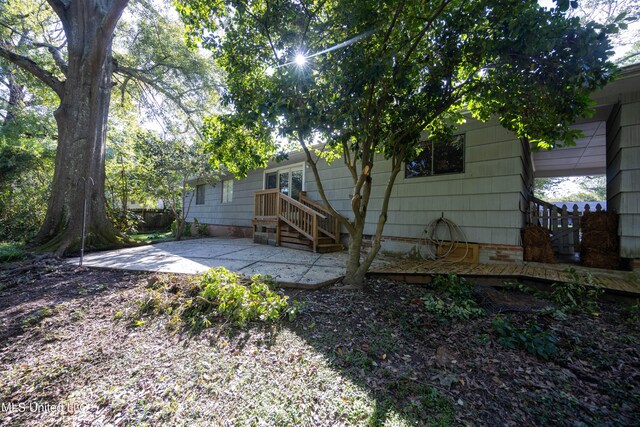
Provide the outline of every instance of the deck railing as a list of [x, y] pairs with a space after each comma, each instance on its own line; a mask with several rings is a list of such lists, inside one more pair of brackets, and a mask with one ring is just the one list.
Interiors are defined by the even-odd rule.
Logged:
[[[566, 204], [561, 207], [534, 197], [530, 197], [530, 206], [527, 219], [530, 225], [538, 225], [543, 227], [550, 231], [553, 247], [555, 251], [561, 254], [573, 254], [579, 251], [579, 245], [581, 237], [581, 223], [583, 215], [591, 210], [590, 204], [585, 205], [584, 210], [580, 211], [578, 206], [575, 203], [570, 211]], [[602, 211], [602, 206], [598, 203], [596, 206], [596, 211]]]
[[277, 218], [278, 194], [280, 194], [277, 189], [270, 189], [268, 190], [258, 191], [254, 193], [254, 219], [271, 219], [276, 220]]
[[318, 212], [322, 213], [326, 217], [323, 219], [319, 219], [318, 228], [327, 236], [334, 240], [334, 243], [340, 243], [340, 224], [338, 220], [330, 211], [320, 204], [311, 199], [304, 192], [300, 192], [300, 202]]
[[333, 220], [313, 208], [282, 193], [275, 189], [257, 191], [254, 195], [254, 221], [265, 223], [273, 223], [276, 228], [276, 244], [280, 244], [280, 221], [284, 222], [311, 241], [313, 245], [314, 252], [316, 252], [321, 234], [325, 235], [329, 235], [320, 224], [333, 224], [335, 220]]

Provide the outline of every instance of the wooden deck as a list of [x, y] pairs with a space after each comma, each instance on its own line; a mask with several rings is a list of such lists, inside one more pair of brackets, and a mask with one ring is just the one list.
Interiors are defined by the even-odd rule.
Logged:
[[551, 283], [569, 281], [570, 277], [565, 270], [573, 268], [582, 273], [589, 273], [606, 289], [630, 295], [640, 295], [640, 276], [636, 273], [625, 271], [618, 271], [598, 269], [566, 264], [546, 264], [529, 262], [521, 264], [468, 264], [410, 259], [410, 260], [391, 261], [385, 265], [371, 268], [368, 274], [396, 278], [409, 281], [420, 282], [419, 277], [453, 273], [471, 278], [492, 278], [498, 281], [519, 280], [533, 280]]

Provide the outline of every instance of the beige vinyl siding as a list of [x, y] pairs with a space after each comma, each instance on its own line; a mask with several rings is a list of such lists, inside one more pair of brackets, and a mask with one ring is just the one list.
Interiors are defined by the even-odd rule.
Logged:
[[[620, 256], [630, 258], [640, 258], [640, 100], [640, 92], [636, 92], [633, 97], [634, 101], [623, 102], [614, 108], [607, 123], [607, 201], [608, 210], [619, 212]], [[628, 94], [627, 99], [632, 98]]]
[[[388, 216], [384, 232], [385, 236], [420, 238], [426, 225], [443, 214], [462, 228], [470, 242], [500, 244], [519, 245], [523, 216], [521, 210], [524, 169], [522, 145], [517, 138], [494, 122], [484, 123], [469, 119], [469, 123], [463, 126], [456, 133], [465, 133], [465, 173], [411, 178], [404, 178], [404, 168], [397, 177], [390, 202]], [[220, 186], [208, 187], [204, 206], [193, 206], [189, 218], [208, 224], [250, 226], [253, 212], [253, 193], [263, 188], [263, 169], [249, 173], [248, 178], [234, 182], [234, 200], [228, 204], [220, 204]], [[340, 158], [330, 165], [321, 160], [318, 164], [319, 172], [327, 196], [336, 210], [351, 218], [352, 177]], [[373, 171], [373, 185], [364, 234], [373, 234], [376, 226], [382, 204], [382, 198], [390, 173], [390, 162], [381, 159], [375, 163]], [[321, 201], [311, 167], [305, 166], [305, 190], [312, 199]], [[277, 166], [299, 162], [305, 158], [300, 152], [290, 156], [290, 160]]]
[[[520, 230], [524, 221], [522, 200], [524, 167], [522, 145], [516, 137], [495, 123], [484, 124], [470, 119], [468, 124], [461, 127], [457, 133], [465, 133], [465, 173], [411, 178], [404, 178], [404, 170], [398, 175], [392, 194], [384, 236], [419, 238], [427, 224], [443, 215], [461, 227], [470, 242], [520, 245]], [[328, 197], [339, 212], [351, 217], [350, 203], [352, 187], [352, 179], [342, 161], [338, 160], [329, 166], [323, 162], [319, 162], [320, 174]], [[379, 215], [386, 183], [389, 177], [390, 162], [380, 161], [375, 164], [373, 171], [373, 188], [368, 213], [365, 234], [373, 234]], [[320, 200], [316, 190], [315, 181], [307, 168], [307, 190], [310, 197]]]
[[222, 181], [218, 182], [213, 186], [207, 183], [205, 193], [205, 205], [195, 205], [195, 197], [186, 220], [191, 223], [195, 217], [201, 223], [221, 225], [250, 227], [252, 225], [253, 213], [253, 196], [254, 192], [262, 188], [262, 171], [252, 171], [245, 179], [239, 180], [235, 180], [233, 184], [233, 194], [232, 201], [228, 203], [222, 203]]

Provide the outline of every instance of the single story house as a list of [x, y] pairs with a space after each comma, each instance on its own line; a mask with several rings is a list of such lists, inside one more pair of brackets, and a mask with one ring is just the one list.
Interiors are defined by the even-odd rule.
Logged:
[[[527, 225], [534, 177], [554, 177], [607, 174], [607, 208], [619, 213], [620, 256], [630, 260], [635, 269], [640, 268], [640, 64], [624, 67], [617, 79], [592, 96], [596, 108], [593, 117], [577, 120], [574, 127], [582, 130], [584, 135], [575, 146], [548, 152], [531, 152], [530, 147], [494, 121], [484, 123], [470, 118], [458, 130], [454, 142], [448, 149], [439, 150], [427, 147], [420, 158], [405, 165], [405, 170], [399, 174], [392, 193], [382, 246], [383, 251], [406, 253], [414, 250], [420, 244], [427, 224], [443, 216], [461, 228], [467, 241], [475, 244], [479, 261], [485, 263], [523, 262], [521, 229]], [[199, 185], [187, 221], [208, 224], [210, 235], [239, 236], [249, 237], [267, 230], [275, 210], [272, 198], [282, 194], [299, 199], [302, 191], [307, 209], [313, 210], [320, 201], [314, 177], [302, 153], [293, 153], [288, 161], [270, 164], [264, 169], [252, 171], [244, 180], [228, 179], [214, 185]], [[319, 162], [320, 174], [328, 197], [335, 209], [346, 216], [350, 216], [351, 178], [343, 163], [338, 160], [330, 164]], [[382, 160], [374, 165], [374, 187], [370, 202], [365, 233], [373, 234], [382, 200], [384, 187], [391, 165]], [[320, 224], [328, 213], [318, 208], [318, 218], [309, 217], [308, 223]], [[336, 237], [325, 221], [319, 236]], [[299, 206], [292, 206], [298, 216], [307, 211]], [[306, 236], [313, 237], [313, 230], [307, 230]], [[285, 229], [284, 236], [296, 230]]]

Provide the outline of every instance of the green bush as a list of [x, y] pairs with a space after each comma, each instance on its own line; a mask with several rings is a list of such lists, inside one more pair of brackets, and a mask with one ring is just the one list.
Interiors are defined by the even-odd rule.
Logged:
[[435, 314], [440, 320], [453, 319], [467, 319], [485, 316], [485, 311], [476, 302], [473, 298], [472, 293], [473, 284], [469, 283], [465, 279], [454, 274], [450, 274], [446, 276], [439, 275], [435, 277], [432, 283], [439, 295], [429, 293], [422, 297], [424, 304], [426, 310]]
[[202, 290], [200, 297], [210, 306], [215, 308], [218, 313], [238, 324], [243, 324], [253, 321], [275, 321], [284, 316], [289, 316], [294, 314], [289, 308], [288, 297], [279, 295], [275, 290], [275, 283], [269, 276], [253, 276], [248, 283], [242, 283], [239, 275], [222, 268], [214, 268], [201, 276], [199, 286]]
[[638, 326], [640, 322], [640, 299], [637, 299], [635, 303], [628, 308], [626, 312], [626, 323], [632, 325]]
[[497, 342], [504, 347], [510, 349], [521, 348], [533, 355], [544, 359], [548, 359], [556, 354], [558, 350], [557, 345], [558, 339], [552, 330], [545, 330], [536, 323], [532, 323], [528, 324], [524, 327], [517, 327], [511, 324], [508, 319], [500, 317], [496, 317], [492, 323], [494, 331], [497, 335]]
[[572, 313], [578, 313], [597, 314], [599, 310], [598, 298], [604, 293], [604, 289], [600, 286], [590, 273], [580, 274], [573, 267], [565, 271], [570, 274], [570, 282], [556, 283], [552, 284], [551, 300], [560, 306], [562, 310]]
[[196, 231], [198, 236], [207, 236], [208, 234], [208, 229], [207, 224], [202, 224], [196, 219], [198, 218], [194, 218], [193, 226], [197, 227], [196, 228]]
[[19, 244], [7, 243], [0, 243], [0, 263], [14, 261], [22, 259], [26, 256], [24, 252]]
[[146, 294], [137, 304], [137, 311], [133, 319], [134, 323], [147, 315], [170, 315], [169, 328], [176, 329], [181, 323], [187, 326], [194, 332], [211, 326], [216, 318], [224, 318], [238, 325], [244, 325], [250, 322], [273, 322], [285, 318], [292, 320], [297, 313], [298, 305], [295, 301], [289, 303], [288, 297], [280, 294], [275, 289], [277, 284], [268, 276], [254, 276], [249, 279], [245, 279], [223, 268], [214, 268], [199, 276], [191, 279], [170, 276], [154, 277], [150, 280]]

